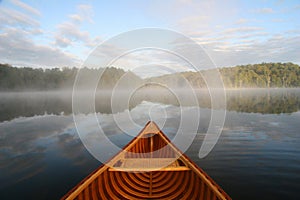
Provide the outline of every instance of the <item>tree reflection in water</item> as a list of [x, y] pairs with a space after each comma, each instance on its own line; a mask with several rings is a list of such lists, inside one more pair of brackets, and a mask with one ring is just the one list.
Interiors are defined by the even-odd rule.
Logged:
[[[72, 93], [69, 91], [65, 92], [36, 92], [30, 93], [26, 92], [22, 93], [0, 93], [0, 121], [7, 121], [19, 117], [28, 117], [38, 115], [52, 114], [55, 115], [68, 115], [72, 113]], [[246, 89], [244, 90], [241, 89], [237, 90], [227, 90], [226, 92], [227, 110], [232, 111], [251, 113], [274, 114], [298, 112], [300, 105], [300, 89]], [[144, 101], [159, 103], [168, 105], [183, 106], [198, 106], [202, 108], [211, 108], [209, 91], [204, 90], [196, 90], [198, 105], [194, 105], [187, 102], [183, 105], [179, 103], [175, 95], [166, 89], [153, 89], [150, 91], [147, 89], [136, 92], [132, 95], [129, 102], [129, 108], [131, 110]], [[96, 112], [107, 114], [112, 113], [111, 104], [111, 92], [99, 92], [96, 96], [95, 102]], [[128, 108], [126, 107], [118, 107], [116, 112], [122, 112]], [[184, 92], [184, 90], [180, 90], [178, 92]], [[215, 108], [219, 108], [217, 104]], [[84, 100], [84, 93], [82, 97]]]

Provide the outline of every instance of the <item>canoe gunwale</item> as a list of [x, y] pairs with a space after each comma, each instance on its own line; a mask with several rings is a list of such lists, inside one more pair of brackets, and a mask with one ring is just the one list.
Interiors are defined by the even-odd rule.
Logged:
[[121, 167], [112, 167], [114, 162], [115, 164], [119, 159], [120, 155], [124, 154], [124, 150], [129, 149], [133, 146], [138, 139], [145, 134], [146, 129], [150, 123], [157, 127], [157, 125], [153, 122], [149, 121], [137, 136], [136, 136], [126, 145], [114, 156], [108, 160], [107, 164], [103, 164], [91, 173], [81, 181], [66, 194], [60, 200], [73, 200], [100, 175], [105, 171], [112, 172], [143, 172], [164, 171], [186, 171], [190, 170], [197, 174], [198, 177], [202, 180], [201, 183], [207, 185], [208, 188], [210, 188], [217, 199], [226, 200], [232, 200], [227, 193], [210, 177], [196, 164], [179, 149], [164, 135], [162, 131], [158, 127], [158, 131], [154, 134], [159, 134], [162, 139], [174, 150], [177, 155], [179, 155], [177, 159], [182, 160], [186, 166], [184, 166], [173, 168], [169, 168], [167, 167], [154, 169], [154, 168], [145, 169], [141, 169], [133, 168], [125, 169]]

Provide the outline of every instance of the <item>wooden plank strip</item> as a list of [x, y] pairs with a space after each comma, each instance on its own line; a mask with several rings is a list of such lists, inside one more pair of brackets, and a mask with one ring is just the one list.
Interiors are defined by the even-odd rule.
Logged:
[[86, 189], [85, 187], [84, 194], [84, 199], [90, 199], [89, 196], [89, 185]]
[[201, 185], [200, 190], [201, 194], [200, 192], [200, 198], [201, 200], [204, 199], [205, 187], [203, 180], [201, 180]]
[[152, 196], [152, 181], [153, 183], [152, 178], [152, 172], [150, 172], [150, 184], [149, 191], [149, 195]]
[[110, 173], [111, 172], [116, 171], [133, 172], [143, 172], [160, 171], [190, 171], [191, 169], [187, 167], [181, 166], [177, 167], [173, 167], [157, 168], [129, 168], [119, 167], [109, 168]]

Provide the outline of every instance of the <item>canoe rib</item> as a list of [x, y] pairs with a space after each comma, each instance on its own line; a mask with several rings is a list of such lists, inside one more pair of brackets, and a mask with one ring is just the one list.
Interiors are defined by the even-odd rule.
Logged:
[[82, 181], [63, 197], [64, 200], [83, 199], [162, 199], [206, 199], [227, 200], [231, 199], [209, 176], [190, 159], [185, 155], [176, 147], [170, 141], [157, 126], [154, 122], [148, 122], [141, 132], [130, 142], [115, 156], [105, 165], [102, 165]]

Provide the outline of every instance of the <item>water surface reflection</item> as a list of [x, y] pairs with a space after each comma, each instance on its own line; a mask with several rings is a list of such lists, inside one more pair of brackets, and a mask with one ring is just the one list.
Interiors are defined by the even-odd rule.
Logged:
[[[72, 95], [71, 91], [62, 91], [58, 92], [8, 93], [0, 93], [0, 121], [10, 120], [19, 117], [29, 117], [37, 115], [51, 114], [60, 115], [68, 115], [72, 113]], [[248, 89], [246, 90], [227, 90], [226, 94], [227, 98], [227, 110], [232, 111], [252, 113], [275, 114], [297, 112], [300, 108], [300, 89]], [[191, 102], [185, 102], [185, 105], [181, 105], [173, 94], [169, 92], [158, 90], [149, 92], [149, 91], [140, 92], [132, 96], [129, 103], [129, 109], [132, 109], [140, 104], [144, 101], [154, 102], [162, 104], [178, 106], [197, 106], [203, 108], [211, 108], [210, 96], [209, 92], [205, 90], [197, 90], [196, 93], [198, 101], [196, 105]], [[95, 105], [96, 111], [103, 114], [112, 114], [111, 103], [111, 92], [107, 91], [96, 93]], [[122, 112], [128, 108], [127, 104], [126, 107], [120, 107], [115, 111]], [[82, 99], [84, 100], [85, 96], [83, 91]], [[185, 91], [177, 91], [184, 94]]]
[[[210, 116], [209, 102], [203, 93], [198, 92], [199, 106], [185, 105], [184, 109], [198, 109], [201, 114], [199, 119], [200, 123], [195, 140], [186, 153], [235, 199], [297, 199], [298, 195], [300, 175], [300, 123], [299, 101], [300, 93], [297, 89], [285, 91], [281, 90], [260, 90], [255, 95], [238, 91], [227, 91], [227, 101], [228, 109], [227, 116], [221, 137], [212, 152], [205, 159], [198, 159], [198, 153], [205, 133], [209, 124]], [[69, 92], [64, 96], [57, 93], [49, 94], [41, 93], [21, 95], [12, 94], [1, 94], [0, 131], [0, 199], [58, 199], [77, 183], [101, 164], [90, 155], [82, 144], [76, 131], [71, 112]], [[172, 140], [180, 121], [180, 108], [173, 99], [166, 96], [162, 99], [154, 96], [140, 96], [132, 99], [130, 113], [134, 121], [142, 126], [150, 119], [148, 113], [149, 109], [155, 107], [165, 110], [167, 117], [155, 112], [151, 117], [156, 120], [166, 119], [163, 130]], [[113, 116], [110, 111], [109, 104], [104, 101], [97, 105], [97, 116], [106, 135], [112, 142], [120, 147], [126, 144], [132, 137], [124, 134], [113, 121]], [[81, 114], [83, 126], [91, 133], [86, 137], [93, 137], [97, 132], [96, 126], [88, 122], [92, 114]], [[102, 151], [108, 158], [116, 153], [102, 145]], [[136, 134], [140, 130], [131, 130]], [[187, 137], [190, 132], [186, 131]]]

